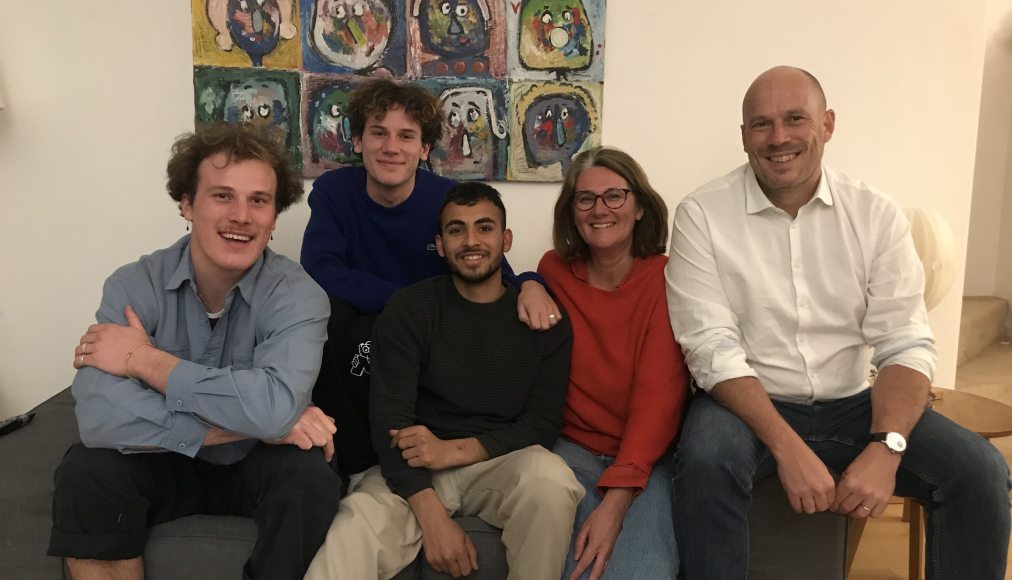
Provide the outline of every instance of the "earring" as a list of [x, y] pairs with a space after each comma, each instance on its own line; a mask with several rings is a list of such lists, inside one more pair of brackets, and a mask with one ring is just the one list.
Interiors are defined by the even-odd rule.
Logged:
[[271, 233], [270, 236], [270, 240], [273, 241], [274, 239], [273, 233]]
[[186, 222], [186, 230], [187, 232], [190, 231], [190, 223], [188, 219]]

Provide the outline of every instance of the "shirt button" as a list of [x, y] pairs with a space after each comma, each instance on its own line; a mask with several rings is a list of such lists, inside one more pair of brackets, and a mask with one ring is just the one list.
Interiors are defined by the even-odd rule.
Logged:
[[183, 405], [183, 404], [182, 400], [177, 400], [176, 403], [177, 407], [182, 407]]
[[179, 449], [184, 449], [186, 448], [186, 444], [184, 443], [179, 443], [178, 446]]

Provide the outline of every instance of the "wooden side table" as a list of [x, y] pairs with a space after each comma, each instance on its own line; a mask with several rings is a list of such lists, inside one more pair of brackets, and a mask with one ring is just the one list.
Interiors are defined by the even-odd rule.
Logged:
[[[988, 439], [1012, 435], [1012, 406], [978, 395], [949, 389], [932, 388], [929, 406], [942, 415], [956, 423]], [[924, 527], [923, 505], [907, 498], [904, 503], [904, 519], [909, 518], [909, 567], [908, 576], [911, 580], [923, 578], [923, 569], [922, 554]]]

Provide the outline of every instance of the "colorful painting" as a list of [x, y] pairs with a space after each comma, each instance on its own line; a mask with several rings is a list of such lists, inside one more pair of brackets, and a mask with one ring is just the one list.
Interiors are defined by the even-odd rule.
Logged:
[[580, 152], [601, 144], [600, 129], [601, 83], [539, 82], [515, 82], [511, 85], [510, 99], [513, 104], [510, 136], [509, 175], [511, 179], [525, 181], [559, 181], [565, 173], [573, 157]]
[[603, 62], [605, 19], [604, 0], [509, 0], [513, 8], [509, 22], [509, 45], [507, 50], [510, 79], [563, 79], [581, 81], [603, 81]]
[[345, 74], [400, 76], [405, 75], [405, 28], [403, 0], [301, 0], [302, 46], [303, 67], [306, 71]]
[[505, 33], [505, 3], [486, 0], [408, 0], [412, 7], [408, 22], [408, 67], [411, 75], [416, 78], [437, 77], [492, 77], [503, 80], [506, 75]]
[[295, 69], [301, 65], [296, 23], [297, 15], [293, 0], [191, 0], [194, 64], [203, 65], [237, 67], [257, 67]]
[[429, 155], [429, 162], [433, 171], [442, 175], [461, 180], [503, 181], [507, 174], [508, 127], [506, 101], [506, 82], [488, 79], [463, 81], [455, 79], [439, 81], [425, 80], [420, 83], [437, 95], [444, 112], [441, 140], [432, 149]]
[[436, 96], [443, 110], [443, 134], [423, 166], [458, 180], [560, 181], [575, 154], [601, 143], [605, 36], [605, 0], [191, 0], [196, 123], [239, 122], [267, 125], [283, 139], [307, 179], [330, 170], [362, 162], [353, 149], [347, 106], [352, 91], [370, 77], [387, 77], [399, 82], [417, 82]]
[[348, 99], [362, 79], [353, 77], [312, 74], [308, 74], [303, 78], [302, 109], [305, 113], [302, 118], [302, 141], [303, 175], [311, 178], [316, 177], [328, 170], [359, 163], [359, 156], [353, 150], [350, 122], [346, 114]]
[[299, 147], [299, 75], [295, 72], [258, 69], [235, 69], [211, 67], [194, 67], [195, 113], [197, 124], [220, 122], [237, 123], [250, 123], [271, 128], [286, 145], [296, 161], [301, 166], [301, 155]]

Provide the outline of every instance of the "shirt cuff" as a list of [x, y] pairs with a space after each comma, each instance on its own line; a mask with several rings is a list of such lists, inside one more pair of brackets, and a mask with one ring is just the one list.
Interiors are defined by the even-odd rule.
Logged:
[[612, 463], [602, 474], [597, 483], [597, 486], [602, 492], [608, 488], [634, 488], [640, 491], [644, 490], [649, 479], [650, 471], [645, 471], [632, 464], [622, 464]]
[[191, 458], [195, 457], [209, 431], [210, 427], [191, 415], [183, 413], [174, 413], [172, 425], [159, 444], [163, 449], [181, 454]]
[[399, 484], [393, 485], [388, 481], [388, 485], [394, 493], [406, 500], [415, 494], [425, 489], [433, 488], [431, 477], [430, 473], [420, 473], [416, 472], [404, 477]]
[[165, 402], [167, 410], [174, 413], [195, 413], [195, 388], [197, 383], [205, 377], [206, 367], [181, 358], [169, 375], [165, 393]]
[[[930, 362], [924, 359], [920, 352], [905, 351], [902, 355], [898, 355], [885, 360], [879, 365], [879, 372], [887, 366], [898, 365], [909, 368], [922, 374], [928, 378], [930, 382], [934, 383], [934, 365]], [[923, 350], [924, 354], [928, 354], [927, 349], [915, 349], [915, 351], [919, 350]]]
[[486, 433], [475, 437], [489, 455], [489, 459], [500, 456], [506, 453], [507, 451], [506, 447], [493, 437]]

